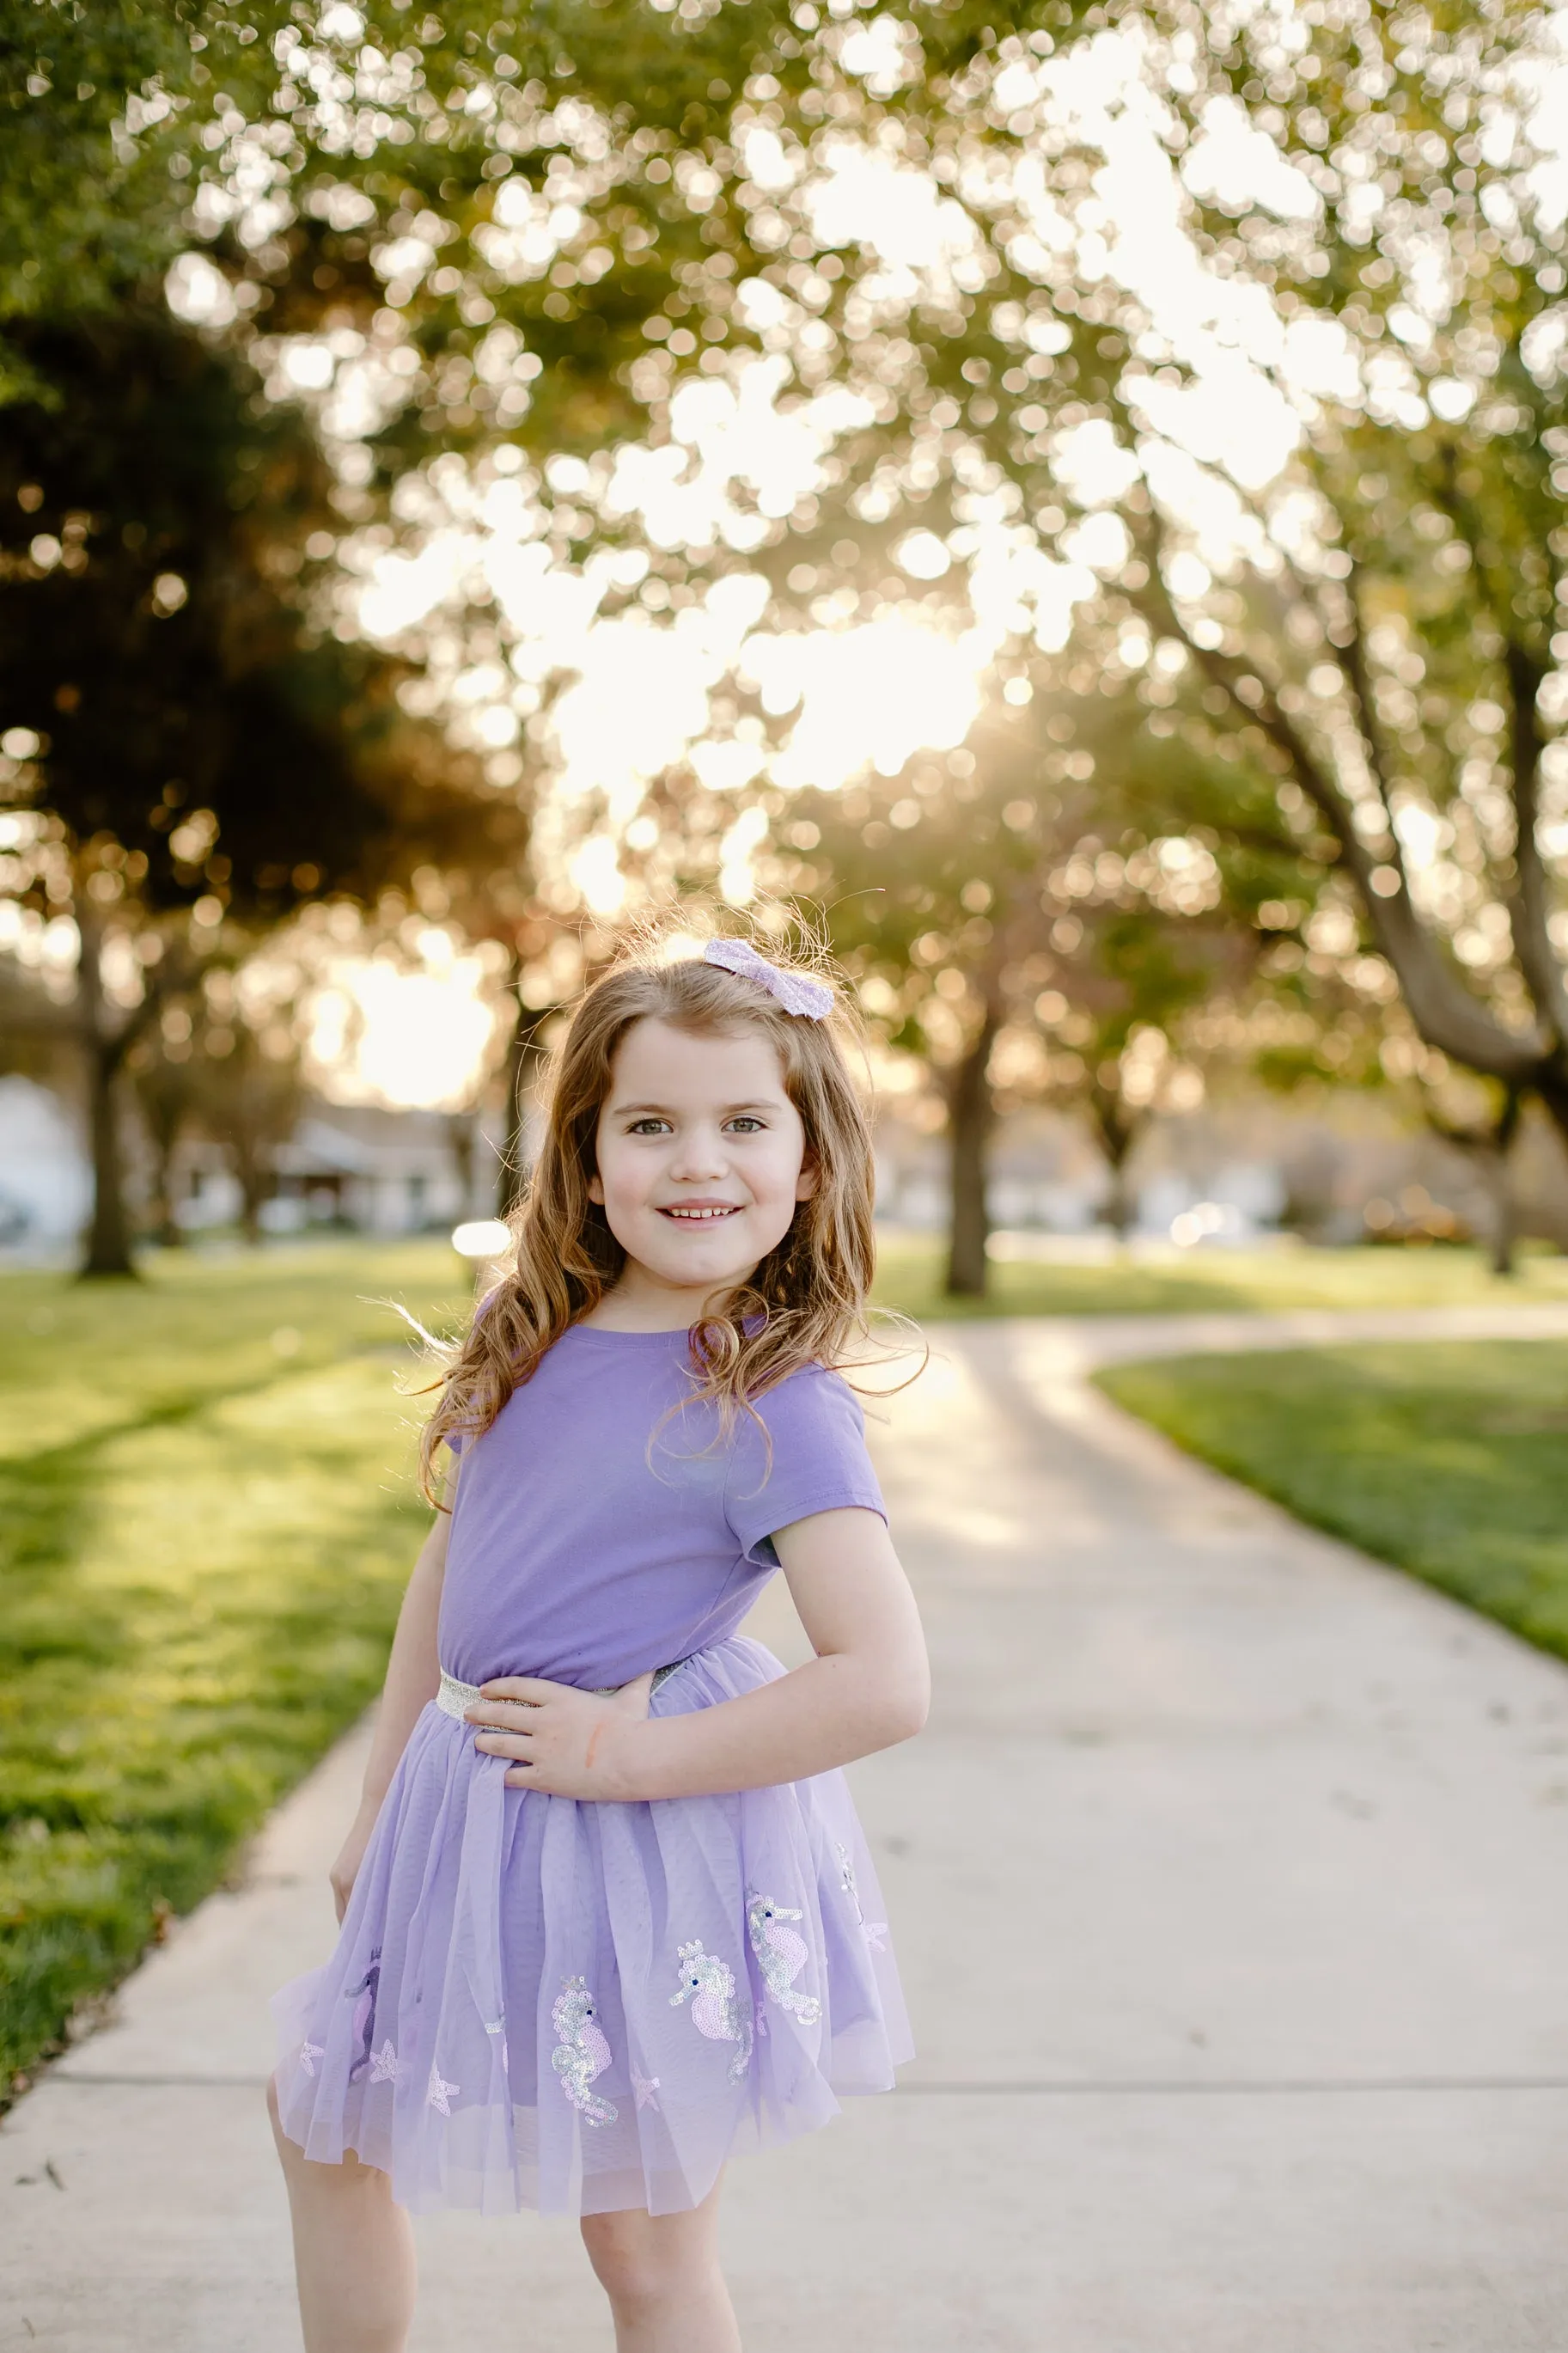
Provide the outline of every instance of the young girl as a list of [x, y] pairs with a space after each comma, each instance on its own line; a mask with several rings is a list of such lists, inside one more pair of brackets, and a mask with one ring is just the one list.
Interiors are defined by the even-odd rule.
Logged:
[[[515, 1263], [477, 1314], [426, 1431], [425, 1476], [444, 1442], [458, 1466], [403, 1605], [360, 1813], [331, 1875], [343, 1926], [333, 1958], [277, 1997], [282, 2053], [271, 2105], [290, 2198], [307, 2353], [395, 2353], [405, 2345], [416, 2285], [407, 2209], [573, 2211], [611, 2304], [619, 2353], [733, 2353], [741, 2340], [715, 2254], [718, 2184], [730, 2153], [784, 2141], [826, 2123], [842, 2094], [887, 2090], [910, 2046], [875, 1878], [838, 1766], [915, 1734], [928, 1704], [927, 1662], [912, 1598], [890, 1544], [854, 1396], [834, 1367], [862, 1324], [872, 1256], [870, 1142], [838, 1039], [847, 1018], [828, 986], [725, 938], [689, 961], [623, 960], [580, 1003], [552, 1075], [546, 1136], [515, 1229]], [[793, 1673], [736, 1629], [781, 1565], [816, 1656]]]

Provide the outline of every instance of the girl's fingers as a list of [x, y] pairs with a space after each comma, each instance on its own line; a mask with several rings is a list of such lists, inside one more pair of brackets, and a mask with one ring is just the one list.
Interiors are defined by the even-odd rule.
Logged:
[[525, 1761], [531, 1753], [531, 1746], [530, 1736], [510, 1731], [500, 1731], [481, 1726], [474, 1745], [482, 1753]]
[[476, 1703], [465, 1710], [465, 1720], [487, 1729], [516, 1730], [520, 1728], [520, 1716], [525, 1708], [531, 1715], [535, 1704], [494, 1698]]
[[486, 1701], [510, 1700], [536, 1705], [557, 1693], [569, 1687], [534, 1677], [502, 1677], [493, 1679], [479, 1686], [481, 1696]]

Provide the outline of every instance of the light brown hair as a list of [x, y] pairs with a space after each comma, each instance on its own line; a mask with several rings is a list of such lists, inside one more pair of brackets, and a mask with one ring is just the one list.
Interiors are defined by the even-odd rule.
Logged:
[[840, 1366], [870, 1340], [866, 1302], [874, 1269], [874, 1161], [868, 1124], [845, 1050], [863, 1044], [858, 1019], [839, 988], [826, 1019], [790, 1015], [759, 982], [695, 958], [660, 962], [657, 933], [630, 943], [580, 999], [545, 1076], [545, 1134], [521, 1198], [507, 1219], [512, 1239], [508, 1265], [452, 1356], [421, 1443], [421, 1482], [435, 1500], [437, 1451], [447, 1438], [481, 1436], [563, 1333], [595, 1308], [621, 1275], [626, 1255], [589, 1193], [601, 1110], [611, 1090], [616, 1052], [632, 1025], [650, 1017], [695, 1034], [760, 1033], [776, 1048], [787, 1094], [800, 1115], [816, 1184], [776, 1248], [690, 1333], [694, 1398], [718, 1405], [721, 1434], [768, 1389], [807, 1365]]

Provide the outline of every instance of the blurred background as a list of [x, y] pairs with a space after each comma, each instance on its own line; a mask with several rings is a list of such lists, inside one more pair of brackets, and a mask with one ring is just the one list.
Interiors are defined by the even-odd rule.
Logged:
[[[10, 1661], [26, 1684], [4, 1723], [3, 2063], [20, 2088], [163, 1922], [211, 1885], [239, 1838], [373, 1692], [417, 1525], [391, 1296], [444, 1332], [462, 1319], [486, 1223], [515, 1195], [540, 1057], [626, 917], [678, 902], [697, 941], [735, 919], [829, 941], [868, 1024], [887, 1300], [921, 1314], [1486, 1303], [1568, 1296], [1568, 18], [1548, 8], [952, 0], [553, 0], [555, 5], [0, 1], [0, 1242]], [[1194, 1445], [1559, 1650], [1568, 1646], [1557, 1448], [1568, 1418], [1568, 1349], [1543, 1342], [1447, 1364], [1442, 1398], [1382, 1359], [1375, 1525], [1335, 1465], [1347, 1367], [1294, 1381], [1237, 1452], [1231, 1396], [1167, 1387], [1131, 1400]], [[79, 1691], [113, 1666], [127, 1695], [82, 1723]], [[1425, 1533], [1405, 1534], [1411, 1482], [1435, 1499]]]
[[1568, 1240], [1562, 858], [1568, 852], [1563, 406], [1568, 98], [1560, 16], [1519, 7], [1441, 36], [1384, 12], [1034, 8], [606, 5], [509, 17], [483, 9], [45, 10], [15, 4], [0, 464], [0, 1245], [16, 1260], [124, 1271], [136, 1250], [305, 1233], [443, 1230], [510, 1198], [531, 1061], [627, 911], [679, 897], [700, 935], [729, 909], [826, 928], [872, 1025], [885, 1218], [941, 1252], [948, 1289], [981, 1293], [989, 1259], [1132, 1236], [1185, 1252], [1288, 1234], [1338, 1244]]

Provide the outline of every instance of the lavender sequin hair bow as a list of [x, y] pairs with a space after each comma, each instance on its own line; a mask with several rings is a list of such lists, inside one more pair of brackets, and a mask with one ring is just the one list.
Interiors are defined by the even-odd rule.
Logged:
[[702, 951], [702, 960], [754, 982], [768, 991], [789, 1014], [816, 1020], [825, 1019], [832, 1009], [833, 995], [826, 986], [805, 976], [784, 971], [763, 957], [744, 941], [733, 938], [712, 938]]

